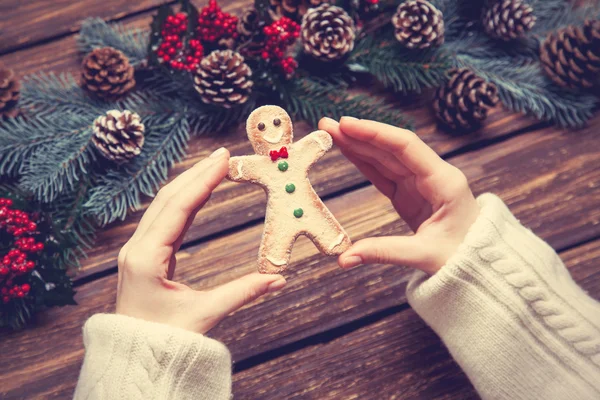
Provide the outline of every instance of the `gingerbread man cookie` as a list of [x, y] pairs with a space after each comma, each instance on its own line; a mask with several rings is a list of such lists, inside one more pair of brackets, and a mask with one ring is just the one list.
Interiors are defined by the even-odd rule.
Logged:
[[254, 183], [264, 188], [268, 198], [264, 231], [259, 252], [258, 268], [260, 273], [278, 273], [284, 270], [288, 265], [293, 244], [299, 235], [305, 235], [310, 238], [320, 251], [327, 255], [339, 255], [350, 247], [351, 242], [347, 234], [315, 192], [308, 178], [308, 172], [314, 163], [324, 155], [332, 146], [332, 137], [326, 132], [321, 130], [313, 132], [294, 144], [291, 119], [285, 110], [276, 106], [263, 106], [253, 111], [248, 118], [246, 127], [248, 136], [256, 154], [247, 156], [235, 157], [230, 158], [228, 178], [233, 181]]

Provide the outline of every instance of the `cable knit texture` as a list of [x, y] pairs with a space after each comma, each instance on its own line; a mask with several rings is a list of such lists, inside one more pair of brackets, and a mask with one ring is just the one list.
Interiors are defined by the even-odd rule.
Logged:
[[199, 334], [161, 324], [149, 322], [121, 315], [105, 314], [98, 314], [91, 317], [84, 326], [84, 343], [86, 350], [84, 361], [74, 398], [78, 400], [123, 399], [201, 399], [213, 400], [229, 399], [231, 395], [231, 357], [226, 347], [219, 342]]
[[419, 271], [414, 274], [407, 288], [409, 303], [442, 339], [455, 359], [469, 377], [480, 395], [486, 399], [600, 399], [600, 304], [589, 297], [573, 280], [561, 260], [552, 248], [519, 223], [500, 199], [491, 193], [478, 197], [481, 213], [455, 255], [432, 277]]

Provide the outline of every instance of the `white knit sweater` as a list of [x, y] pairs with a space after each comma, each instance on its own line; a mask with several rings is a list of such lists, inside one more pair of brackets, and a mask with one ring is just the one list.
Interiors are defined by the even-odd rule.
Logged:
[[[409, 303], [440, 336], [458, 363], [464, 370], [481, 396], [486, 399], [600, 399], [600, 304], [591, 299], [575, 283], [554, 250], [518, 222], [498, 197], [487, 193], [477, 198], [482, 211], [456, 254], [433, 277], [416, 271], [407, 288]], [[222, 344], [204, 336], [168, 326], [117, 315], [98, 314], [90, 318], [84, 328], [85, 358], [75, 395], [75, 399], [229, 399], [231, 394], [231, 356]]]

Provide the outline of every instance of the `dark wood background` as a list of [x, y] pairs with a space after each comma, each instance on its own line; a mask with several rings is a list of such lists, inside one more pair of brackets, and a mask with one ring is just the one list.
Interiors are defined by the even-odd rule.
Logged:
[[[333, 398], [338, 399], [435, 399], [478, 398], [472, 387], [437, 337], [407, 304], [404, 292], [411, 270], [387, 265], [371, 265], [343, 272], [333, 259], [322, 256], [307, 239], [299, 239], [294, 249], [291, 268], [286, 274], [289, 284], [280, 294], [269, 295], [233, 314], [209, 334], [227, 344], [234, 356], [234, 396], [241, 399]], [[583, 130], [571, 131], [556, 128], [495, 108], [483, 129], [468, 136], [452, 136], [438, 129], [427, 106], [403, 106], [403, 110], [415, 118], [418, 134], [442, 156], [465, 172], [476, 194], [491, 191], [501, 196], [518, 218], [553, 246], [563, 258], [575, 279], [594, 297], [600, 299], [600, 114]], [[81, 326], [93, 313], [114, 311], [116, 280], [116, 254], [133, 231], [144, 210], [139, 210], [124, 221], [104, 229], [76, 278], [78, 306], [53, 309], [39, 316], [34, 327], [23, 332], [0, 332], [0, 397], [4, 399], [41, 398], [71, 398], [83, 356]], [[137, 27], [147, 27], [160, 1], [84, 0], [1, 0], [0, 5], [0, 61], [23, 76], [40, 71], [78, 72], [80, 62], [74, 41], [83, 18], [95, 16]], [[263, 192], [254, 186], [224, 182], [195, 220], [183, 244], [175, 278], [197, 289], [213, 287], [254, 271], [266, 201]], [[334, 148], [311, 171], [311, 182], [354, 240], [375, 235], [408, 233], [408, 227], [398, 218], [388, 202]], [[171, 178], [221, 146], [227, 146], [235, 156], [251, 152], [242, 127], [230, 134], [192, 139], [186, 159], [171, 170]], [[221, 0], [224, 10], [239, 13], [249, 1]], [[308, 132], [307, 124], [295, 125], [300, 137]]]

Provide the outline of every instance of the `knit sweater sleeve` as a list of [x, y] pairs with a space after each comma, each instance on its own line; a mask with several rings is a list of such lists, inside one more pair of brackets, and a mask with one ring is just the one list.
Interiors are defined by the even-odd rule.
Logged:
[[480, 395], [485, 399], [600, 399], [600, 305], [579, 288], [558, 256], [552, 248], [519, 223], [500, 199], [489, 193], [477, 198], [482, 211], [456, 253], [435, 275], [429, 276], [419, 271], [414, 274], [407, 288], [408, 302], [441, 338], [457, 362], [466, 373]]
[[120, 315], [106, 314], [96, 314], [85, 323], [83, 335], [85, 348], [85, 356], [74, 398], [78, 400], [125, 399], [203, 399], [212, 400], [229, 399], [231, 395], [231, 357], [226, 347], [219, 342], [199, 334], [177, 328]]

